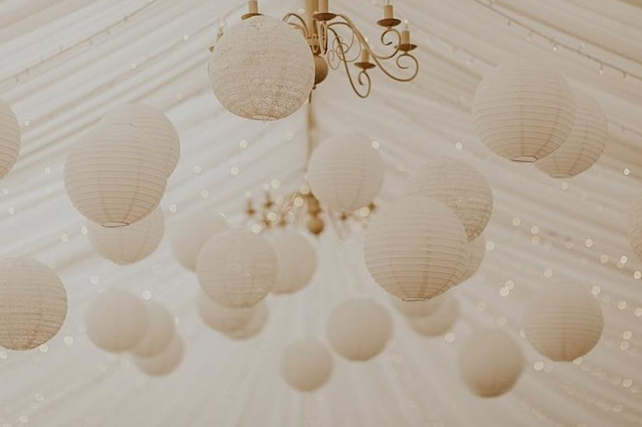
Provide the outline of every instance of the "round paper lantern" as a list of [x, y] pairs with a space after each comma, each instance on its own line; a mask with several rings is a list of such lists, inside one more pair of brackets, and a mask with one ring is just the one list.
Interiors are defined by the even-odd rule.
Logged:
[[374, 217], [365, 234], [364, 252], [366, 264], [372, 276], [381, 287], [398, 298], [405, 300], [420, 300], [432, 298], [446, 291], [460, 282], [468, 265], [467, 242], [466, 234], [460, 221], [454, 213], [444, 205], [436, 200], [423, 197], [408, 197], [385, 207]]
[[438, 307], [434, 312], [427, 316], [421, 317], [409, 318], [408, 320], [412, 328], [419, 334], [429, 337], [434, 337], [443, 335], [452, 328], [456, 321], [459, 313], [458, 303], [456, 298], [449, 292], [448, 292], [434, 299]]
[[62, 326], [66, 318], [68, 305], [67, 296], [64, 286], [57, 274], [47, 266], [37, 261], [26, 258], [8, 258], [0, 262], [0, 346], [10, 350], [24, 351], [33, 349], [45, 343], [55, 336]]
[[461, 280], [461, 283], [464, 283], [475, 275], [479, 269], [483, 261], [485, 256], [486, 246], [486, 242], [484, 236], [480, 235], [473, 241], [468, 243], [468, 263], [467, 268]]
[[212, 329], [225, 333], [239, 330], [246, 326], [252, 319], [257, 306], [246, 308], [228, 308], [216, 303], [204, 293], [200, 293], [197, 302], [198, 310], [202, 320]]
[[483, 329], [477, 331], [465, 340], [460, 349], [458, 357], [459, 372], [467, 388], [473, 393], [481, 397], [496, 397], [504, 394], [512, 389], [523, 372], [525, 363], [522, 351], [518, 344], [503, 331], [496, 329]]
[[576, 89], [574, 92], [576, 104], [576, 117], [572, 132], [562, 146], [546, 157], [535, 164], [538, 169], [554, 178], [569, 178], [577, 175], [587, 170], [599, 160], [605, 148], [608, 137], [608, 124], [606, 116], [598, 103], [582, 91]]
[[326, 384], [332, 375], [333, 365], [332, 355], [325, 345], [316, 339], [310, 338], [306, 338], [297, 341], [289, 345], [286, 349], [283, 355], [281, 367], [281, 372], [284, 379], [292, 388], [301, 392], [309, 392], [317, 389]]
[[264, 299], [273, 288], [276, 282], [278, 266], [276, 255], [268, 241], [263, 237], [246, 230], [230, 230], [213, 236], [204, 246], [199, 256], [197, 264], [197, 273], [200, 284], [204, 292], [216, 302], [226, 307], [235, 308], [251, 307]]
[[476, 239], [484, 230], [490, 219], [493, 208], [493, 198], [491, 189], [483, 175], [467, 164], [452, 158], [444, 158], [427, 164], [419, 170], [409, 179], [406, 190], [406, 195], [429, 197], [438, 200], [446, 205], [458, 216], [465, 228], [469, 241]]
[[642, 195], [638, 195], [634, 200], [633, 203], [628, 211], [628, 235], [633, 251], [642, 262]]
[[213, 236], [228, 229], [228, 224], [222, 216], [205, 210], [198, 210], [188, 216], [183, 222], [179, 224], [172, 236], [172, 249], [175, 256], [182, 266], [191, 271], [196, 271], [196, 265], [198, 257], [205, 243]]
[[158, 206], [164, 194], [167, 180], [166, 161], [153, 140], [147, 134], [131, 125], [108, 125], [102, 124], [81, 139], [71, 150], [65, 164], [64, 177], [67, 193], [75, 208], [89, 220], [106, 227], [117, 227], [130, 225], [141, 220], [153, 212]]
[[138, 298], [126, 291], [110, 290], [98, 296], [88, 307], [85, 316], [85, 322], [89, 339], [98, 347], [106, 351], [116, 353], [131, 350], [144, 340], [148, 327], [148, 318], [145, 306]]
[[437, 311], [443, 300], [443, 298], [437, 297], [425, 300], [413, 301], [404, 301], [395, 297], [392, 297], [393, 303], [399, 312], [406, 317], [415, 318], [427, 317]]
[[305, 287], [311, 280], [316, 270], [317, 262], [316, 250], [312, 246], [308, 240], [303, 234], [289, 230], [278, 230], [266, 237], [274, 249], [278, 262], [278, 270], [276, 284], [272, 291], [274, 294], [285, 294], [295, 292]]
[[328, 321], [327, 330], [328, 341], [336, 353], [351, 361], [368, 361], [383, 351], [392, 335], [392, 321], [386, 309], [377, 303], [369, 299], [353, 299], [344, 302], [333, 310]]
[[175, 337], [175, 325], [174, 318], [170, 312], [160, 304], [155, 302], [149, 302], [144, 304], [146, 309], [148, 324], [147, 329], [143, 338], [130, 352], [136, 356], [146, 358], [154, 357], [165, 351]]
[[269, 314], [268, 307], [264, 300], [252, 308], [253, 312], [249, 322], [245, 326], [235, 330], [224, 332], [227, 337], [236, 340], [245, 340], [259, 335], [263, 330], [268, 322]]
[[150, 376], [160, 377], [161, 376], [167, 376], [176, 370], [182, 361], [184, 351], [184, 347], [181, 338], [177, 335], [175, 335], [171, 342], [164, 351], [157, 355], [149, 358], [135, 358], [135, 364], [141, 371]]
[[164, 235], [164, 215], [160, 209], [156, 209], [152, 214], [138, 222], [124, 227], [108, 228], [92, 222], [87, 222], [88, 237], [93, 247], [102, 257], [120, 265], [128, 265], [139, 261], [147, 257], [157, 249]]
[[306, 40], [299, 32], [280, 20], [269, 16], [255, 16], [229, 29], [217, 43], [209, 61], [209, 74], [214, 94], [226, 109], [236, 115], [244, 118], [263, 121], [283, 119], [297, 111], [308, 99], [313, 88], [315, 77], [315, 64], [311, 50]]
[[572, 361], [579, 357], [584, 356], [594, 348], [600, 339], [603, 329], [603, 315], [600, 305], [592, 294], [582, 286], [571, 282], [559, 282], [547, 286], [527, 304], [523, 326], [526, 338], [536, 351], [554, 361]]
[[9, 104], [0, 99], [0, 179], [5, 177], [13, 167], [17, 161], [21, 147], [21, 130], [16, 116]]
[[571, 134], [575, 119], [575, 101], [573, 92], [564, 76], [555, 71], [553, 66], [524, 61], [517, 61], [501, 65], [483, 80], [476, 90], [472, 105], [472, 113], [476, 132], [484, 144], [497, 155], [518, 162], [534, 162], [547, 156], [559, 148]]
[[314, 150], [310, 159], [307, 175], [308, 182], [313, 193], [319, 201], [332, 211], [349, 213], [357, 210], [373, 202], [380, 192], [383, 184], [385, 170], [383, 160], [378, 150], [373, 148], [370, 142], [365, 136], [358, 134], [336, 136], [325, 141]]

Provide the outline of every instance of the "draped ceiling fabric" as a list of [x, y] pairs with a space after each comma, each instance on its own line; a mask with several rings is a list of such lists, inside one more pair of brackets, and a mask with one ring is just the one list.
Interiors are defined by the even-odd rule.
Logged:
[[[398, 85], [375, 71], [373, 95], [364, 101], [351, 94], [344, 74], [335, 72], [314, 92], [313, 103], [320, 139], [336, 133], [362, 131], [380, 143], [387, 170], [381, 203], [399, 198], [408, 172], [425, 162], [447, 154], [472, 164], [489, 179], [495, 198], [494, 214], [486, 231], [487, 253], [479, 275], [454, 291], [460, 300], [461, 318], [447, 338], [426, 339], [415, 334], [395, 311], [395, 335], [386, 352], [368, 364], [353, 364], [335, 357], [335, 373], [326, 388], [306, 396], [290, 390], [279, 376], [279, 357], [288, 343], [305, 336], [324, 337], [326, 320], [333, 307], [351, 296], [372, 295], [394, 311], [387, 296], [372, 281], [362, 263], [362, 232], [356, 230], [343, 240], [328, 232], [317, 241], [321, 272], [307, 289], [294, 296], [269, 298], [270, 322], [261, 336], [245, 343], [232, 342], [206, 328], [198, 318], [195, 300], [198, 281], [173, 259], [167, 236], [156, 254], [140, 263], [122, 268], [101, 258], [90, 248], [83, 219], [72, 207], [63, 189], [63, 165], [70, 146], [108, 110], [126, 102], [140, 101], [164, 110], [180, 132], [183, 155], [163, 201], [168, 233], [196, 209], [212, 207], [224, 212], [233, 224], [242, 225], [246, 190], [261, 196], [263, 183], [271, 183], [282, 194], [302, 184], [306, 155], [306, 109], [283, 121], [270, 123], [244, 121], [223, 110], [211, 93], [205, 64], [219, 23], [238, 23], [243, 0], [5, 0], [0, 3], [0, 96], [13, 106], [23, 129], [23, 147], [17, 166], [0, 184], [1, 257], [29, 254], [57, 269], [69, 293], [70, 312], [61, 333], [45, 346], [28, 353], [0, 351], [0, 426], [428, 426], [625, 426], [642, 424], [642, 290], [641, 264], [629, 248], [623, 214], [632, 197], [642, 192], [642, 4], [639, 0], [496, 0], [490, 8], [487, 0], [393, 0], [400, 16], [409, 19], [422, 70], [416, 82]], [[513, 164], [492, 154], [474, 134], [469, 111], [476, 84], [493, 66], [515, 56], [541, 59], [565, 74], [572, 86], [583, 89], [601, 104], [608, 116], [610, 137], [605, 154], [595, 167], [571, 180], [551, 180], [531, 165]], [[164, 379], [146, 378], [127, 357], [102, 353], [89, 342], [82, 322], [87, 304], [106, 288], [127, 289], [165, 304], [178, 319], [177, 327], [187, 346], [179, 371]], [[524, 305], [543, 283], [562, 277], [571, 278], [593, 290], [603, 307], [606, 323], [603, 338], [593, 352], [573, 364], [553, 364], [535, 353], [519, 334]], [[457, 373], [456, 356], [462, 342], [475, 328], [502, 325], [523, 346], [529, 367], [515, 389], [505, 397], [485, 401], [468, 393]], [[331, 7], [352, 17], [371, 40], [378, 41], [381, 0], [334, 0]], [[262, 0], [262, 11], [278, 17], [303, 5], [295, 0]], [[559, 41], [604, 61], [603, 74], [599, 63], [556, 45]], [[517, 25], [521, 22], [555, 40], [551, 43]]]

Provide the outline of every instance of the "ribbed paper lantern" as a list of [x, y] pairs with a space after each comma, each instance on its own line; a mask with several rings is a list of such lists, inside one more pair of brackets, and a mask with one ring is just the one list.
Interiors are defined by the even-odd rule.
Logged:
[[246, 325], [239, 329], [225, 332], [226, 336], [234, 340], [246, 340], [260, 334], [268, 323], [269, 315], [269, 310], [266, 301], [262, 301], [252, 308], [253, 312], [249, 322]]
[[57, 274], [47, 266], [37, 261], [26, 258], [9, 258], [0, 262], [0, 346], [12, 350], [24, 351], [33, 349], [47, 342], [57, 334], [65, 320], [68, 306], [67, 295], [63, 284]]
[[276, 285], [271, 291], [276, 294], [285, 294], [295, 292], [305, 287], [311, 280], [316, 270], [317, 264], [317, 258], [316, 251], [307, 238], [302, 234], [298, 232], [290, 230], [277, 230], [266, 237], [275, 251], [278, 262], [278, 269]]
[[10, 105], [0, 99], [0, 179], [6, 176], [13, 167], [17, 161], [21, 147], [21, 130], [17, 118]]
[[395, 297], [392, 297], [393, 303], [399, 312], [406, 317], [413, 318], [417, 318], [426, 317], [436, 312], [444, 298], [437, 297], [425, 300], [415, 301], [404, 301]]
[[191, 271], [196, 271], [196, 264], [200, 253], [205, 243], [213, 236], [228, 229], [228, 224], [220, 214], [211, 212], [207, 210], [198, 210], [191, 214], [179, 224], [172, 234], [172, 249], [175, 256], [181, 265]]
[[477, 272], [481, 266], [485, 256], [486, 246], [486, 242], [484, 236], [480, 235], [473, 241], [468, 243], [468, 263], [467, 268], [460, 282], [463, 283], [473, 277]]
[[490, 219], [493, 208], [493, 197], [491, 189], [483, 175], [467, 164], [453, 158], [445, 158], [428, 163], [412, 175], [407, 184], [406, 195], [429, 197], [440, 201], [446, 205], [458, 216], [465, 228], [469, 241], [473, 240], [483, 232]]
[[213, 236], [204, 246], [198, 258], [197, 267], [198, 278], [203, 291], [216, 302], [227, 307], [234, 308], [250, 307], [263, 300], [273, 288], [276, 282], [278, 266], [276, 255], [268, 241], [263, 237], [245, 230], [230, 230]]
[[380, 192], [384, 181], [384, 163], [379, 151], [373, 148], [370, 141], [364, 136], [359, 134], [349, 134], [336, 136], [325, 141], [315, 149], [310, 159], [307, 176], [312, 193], [331, 211], [342, 212], [353, 212], [373, 202]]
[[518, 344], [504, 332], [498, 329], [483, 329], [477, 331], [465, 340], [459, 351], [458, 362], [460, 374], [467, 388], [473, 393], [481, 397], [496, 397], [504, 394], [512, 389], [523, 372], [525, 363], [522, 351]]
[[184, 348], [183, 342], [178, 335], [174, 335], [173, 339], [166, 349], [162, 353], [150, 358], [135, 358], [136, 365], [141, 371], [150, 376], [160, 377], [169, 375], [178, 368], [183, 358]]
[[577, 175], [587, 170], [599, 160], [605, 148], [608, 137], [608, 124], [606, 116], [598, 103], [582, 91], [575, 89], [576, 113], [575, 122], [571, 134], [561, 147], [543, 159], [539, 160], [535, 165], [538, 169], [554, 178], [569, 178]]
[[442, 300], [439, 302], [435, 301], [438, 306], [437, 310], [427, 316], [423, 317], [409, 318], [408, 320], [412, 328], [418, 333], [425, 336], [432, 337], [440, 336], [444, 334], [453, 327], [458, 317], [459, 311], [457, 299], [451, 293], [452, 291], [439, 296], [434, 300]]
[[205, 293], [201, 292], [197, 301], [198, 309], [201, 319], [212, 329], [225, 333], [239, 330], [246, 326], [253, 317], [254, 313], [259, 305], [248, 308], [229, 308], [218, 304], [206, 295]]
[[571, 282], [558, 282], [547, 286], [528, 303], [525, 314], [523, 328], [527, 339], [536, 351], [554, 361], [572, 361], [579, 357], [584, 356], [594, 348], [600, 339], [603, 329], [603, 316], [601, 308], [595, 297], [586, 289], [582, 286]]
[[247, 20], [229, 29], [217, 43], [209, 62], [209, 74], [214, 94], [225, 108], [234, 114], [244, 118], [264, 121], [282, 119], [294, 113], [308, 100], [314, 84], [315, 74], [315, 64], [310, 48], [304, 37], [299, 32], [280, 20], [269, 16], [258, 16]]
[[628, 235], [633, 251], [642, 262], [642, 195], [638, 195], [634, 200], [628, 211]]
[[174, 318], [172, 314], [163, 306], [156, 302], [148, 302], [143, 305], [145, 305], [148, 322], [148, 326], [143, 338], [130, 352], [136, 356], [146, 358], [154, 357], [165, 351], [174, 338], [176, 332]]
[[384, 307], [370, 299], [353, 299], [344, 302], [333, 310], [330, 316], [327, 327], [327, 334], [328, 340], [335, 352], [347, 359], [353, 361], [366, 361], [374, 357], [383, 351], [392, 335], [393, 327], [390, 316]]
[[92, 222], [87, 222], [88, 237], [93, 247], [102, 257], [120, 265], [128, 265], [139, 261], [151, 255], [158, 247], [164, 235], [164, 217], [160, 208], [155, 210], [152, 214], [138, 222], [128, 226], [107, 228]]
[[98, 296], [88, 307], [85, 316], [85, 322], [89, 339], [98, 347], [106, 351], [116, 353], [131, 350], [139, 344], [145, 337], [148, 327], [148, 318], [145, 306], [138, 298], [126, 291], [110, 290]]
[[73, 204], [79, 212], [92, 222], [108, 227], [117, 227], [129, 225], [139, 221], [153, 212], [158, 206], [164, 194], [167, 180], [166, 161], [153, 140], [141, 130], [129, 125], [108, 125], [102, 124], [85, 136], [71, 149], [65, 165], [64, 176], [67, 193]]
[[283, 355], [281, 367], [281, 372], [284, 379], [292, 388], [301, 392], [309, 392], [317, 389], [326, 384], [332, 375], [333, 367], [333, 362], [331, 353], [324, 344], [317, 340], [312, 338], [307, 338], [294, 342], [287, 347]]
[[364, 249], [366, 265], [375, 281], [385, 290], [403, 300], [420, 300], [432, 298], [446, 291], [460, 282], [467, 267], [468, 259], [466, 233], [458, 217], [444, 205], [436, 200], [423, 197], [408, 197], [386, 206], [376, 215], [366, 231]]
[[541, 64], [525, 61], [517, 61], [501, 65], [484, 79], [478, 87], [473, 100], [472, 109], [473, 120], [478, 136], [487, 147], [499, 156], [518, 162], [534, 162], [547, 156], [559, 148], [569, 137], [573, 128], [575, 117], [575, 102], [573, 92], [564, 76], [555, 71], [555, 67], [549, 64]]

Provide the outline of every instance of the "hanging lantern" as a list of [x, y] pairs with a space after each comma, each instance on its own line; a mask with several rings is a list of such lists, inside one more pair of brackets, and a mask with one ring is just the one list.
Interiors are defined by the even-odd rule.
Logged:
[[633, 251], [642, 262], [642, 195], [638, 195], [634, 200], [628, 211], [628, 235]]
[[425, 300], [413, 301], [406, 301], [399, 299], [396, 297], [392, 297], [393, 303], [399, 312], [406, 317], [411, 318], [419, 318], [426, 317], [436, 312], [444, 298], [437, 297]]
[[21, 147], [21, 130], [17, 118], [10, 105], [0, 99], [0, 179], [6, 176], [16, 163], [18, 158]]
[[218, 304], [201, 291], [197, 301], [198, 311], [202, 320], [211, 328], [217, 331], [225, 333], [236, 331], [245, 327], [252, 319], [257, 306], [246, 308], [229, 308]]
[[453, 296], [451, 291], [441, 295], [434, 299], [438, 307], [434, 312], [427, 316], [421, 317], [409, 318], [408, 320], [412, 328], [419, 334], [430, 337], [434, 337], [443, 335], [451, 329], [455, 323], [458, 317], [459, 311], [457, 299]]
[[278, 270], [276, 284], [271, 293], [280, 294], [286, 294], [293, 293], [305, 287], [311, 280], [316, 270], [317, 262], [317, 257], [316, 252], [308, 240], [303, 234], [289, 230], [277, 230], [266, 237], [275, 251], [278, 262]]
[[486, 242], [484, 236], [480, 235], [473, 241], [468, 243], [467, 247], [468, 251], [468, 263], [467, 268], [462, 278], [460, 283], [464, 283], [475, 275], [481, 266], [485, 256], [486, 246]]
[[244, 340], [254, 337], [260, 334], [268, 323], [269, 311], [267, 303], [263, 300], [252, 308], [252, 315], [248, 323], [242, 327], [235, 330], [224, 332], [227, 337], [237, 341]]
[[174, 318], [168, 310], [160, 304], [155, 302], [148, 302], [144, 304], [146, 309], [148, 326], [143, 338], [130, 352], [138, 357], [147, 358], [155, 357], [165, 351], [172, 341], [176, 333], [175, 328]]
[[324, 344], [317, 340], [312, 338], [308, 338], [299, 340], [289, 345], [286, 349], [283, 355], [281, 367], [281, 372], [284, 379], [293, 389], [302, 392], [309, 392], [317, 389], [326, 384], [332, 375], [333, 367], [333, 361], [331, 353]]
[[204, 245], [211, 237], [228, 229], [228, 224], [220, 214], [216, 214], [206, 210], [197, 210], [180, 223], [172, 234], [172, 249], [175, 256], [182, 266], [191, 271], [196, 271], [196, 265], [198, 257]]
[[183, 359], [184, 347], [182, 340], [178, 335], [174, 335], [174, 338], [164, 351], [157, 355], [149, 358], [135, 358], [135, 363], [138, 368], [147, 375], [156, 377], [167, 376], [176, 370]]

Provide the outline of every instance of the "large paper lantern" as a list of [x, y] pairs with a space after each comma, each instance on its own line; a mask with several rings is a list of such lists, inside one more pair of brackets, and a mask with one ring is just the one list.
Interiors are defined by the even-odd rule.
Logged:
[[359, 134], [337, 135], [325, 141], [314, 150], [310, 159], [307, 176], [309, 185], [313, 193], [319, 201], [332, 211], [349, 213], [357, 210], [373, 202], [380, 192], [384, 181], [384, 163], [379, 151], [373, 148], [370, 141], [364, 136]]
[[437, 311], [444, 299], [440, 297], [437, 297], [425, 300], [413, 301], [405, 301], [392, 296], [393, 303], [399, 312], [406, 317], [415, 318], [427, 317]]
[[477, 88], [472, 105], [472, 113], [476, 132], [484, 144], [497, 155], [518, 162], [534, 162], [547, 156], [559, 148], [571, 135], [575, 118], [575, 99], [571, 88], [563, 75], [557, 72], [553, 66], [524, 61], [516, 61], [501, 65], [484, 79]]
[[572, 361], [579, 357], [584, 356], [596, 346], [602, 334], [604, 321], [602, 311], [598, 302], [590, 292], [582, 286], [575, 283], [565, 281], [547, 285], [544, 289], [529, 302], [526, 309], [523, 326], [526, 338], [536, 351], [554, 361]]
[[167, 348], [174, 338], [175, 334], [175, 324], [173, 315], [163, 306], [156, 302], [145, 303], [148, 321], [148, 326], [143, 338], [130, 352], [136, 356], [146, 358], [154, 357], [163, 352]]
[[466, 271], [461, 279], [461, 284], [473, 277], [477, 272], [481, 266], [485, 256], [486, 246], [486, 242], [484, 236], [480, 235], [473, 241], [468, 243], [468, 263]]
[[186, 217], [176, 228], [172, 234], [172, 239], [171, 244], [174, 255], [182, 266], [191, 271], [196, 271], [196, 264], [200, 253], [205, 243], [213, 236], [228, 229], [228, 225], [225, 219], [219, 214], [213, 213], [207, 210], [198, 210]]
[[458, 317], [459, 311], [457, 300], [450, 291], [434, 299], [440, 302], [434, 301], [438, 306], [436, 310], [428, 316], [409, 318], [409, 323], [415, 332], [428, 337], [435, 337], [443, 335], [453, 327]]
[[392, 335], [393, 326], [390, 316], [384, 307], [370, 299], [353, 299], [344, 302], [333, 310], [330, 316], [327, 327], [327, 334], [328, 340], [335, 352], [347, 359], [353, 361], [368, 361], [383, 351]]
[[493, 208], [493, 197], [491, 189], [483, 175], [475, 169], [464, 162], [451, 158], [444, 158], [427, 164], [413, 174], [407, 183], [406, 194], [412, 196], [421, 196], [437, 199], [446, 205], [458, 216], [465, 228], [469, 241], [476, 239], [484, 230], [490, 219]]
[[252, 316], [247, 324], [240, 328], [235, 330], [224, 332], [227, 337], [237, 341], [244, 340], [254, 337], [260, 334], [268, 323], [269, 315], [269, 310], [266, 301], [262, 301], [252, 308]]
[[326, 384], [332, 375], [333, 367], [333, 363], [332, 356], [326, 345], [315, 339], [311, 338], [305, 338], [297, 341], [289, 345], [284, 352], [281, 365], [281, 372], [286, 383], [296, 390], [303, 392], [309, 392], [317, 389]]
[[637, 257], [642, 261], [642, 195], [635, 197], [631, 206], [628, 211], [628, 236], [633, 250]]
[[316, 270], [317, 264], [317, 258], [316, 251], [309, 241], [303, 234], [289, 230], [277, 230], [266, 237], [275, 251], [278, 263], [278, 269], [276, 285], [271, 291], [276, 294], [286, 294], [295, 292], [305, 287], [311, 280]]
[[468, 259], [467, 247], [468, 241], [465, 231], [459, 219], [451, 210], [441, 203], [433, 199], [415, 196], [403, 199], [386, 206], [376, 215], [366, 231], [364, 247], [364, 254], [367, 267], [375, 281], [385, 290], [403, 300], [420, 300], [432, 298], [446, 291], [460, 282], [467, 267]]
[[152, 138], [142, 131], [131, 125], [111, 125], [101, 124], [72, 147], [65, 164], [64, 177], [67, 193], [71, 201], [78, 211], [91, 221], [106, 227], [117, 227], [130, 225], [141, 220], [153, 212], [158, 206], [164, 194], [167, 180], [166, 160]]
[[21, 147], [21, 130], [16, 116], [9, 104], [0, 99], [0, 179], [6, 176], [16, 163], [18, 158]]
[[151, 255], [158, 247], [164, 235], [164, 216], [160, 208], [145, 218], [129, 226], [108, 228], [92, 222], [88, 222], [87, 227], [89, 239], [93, 247], [102, 257], [120, 265], [128, 265], [139, 261]]
[[250, 307], [263, 300], [273, 288], [276, 282], [278, 266], [275, 253], [268, 241], [263, 237], [246, 230], [231, 230], [213, 236], [204, 246], [199, 256], [197, 264], [197, 273], [200, 284], [204, 292], [216, 302], [227, 307], [234, 308]]
[[201, 292], [197, 300], [198, 311], [203, 322], [213, 329], [225, 333], [239, 330], [245, 327], [253, 317], [254, 313], [259, 305], [248, 308], [229, 308], [218, 304], [205, 294]]
[[66, 318], [68, 305], [67, 296], [64, 286], [57, 274], [47, 266], [37, 261], [27, 258], [9, 258], [0, 262], [0, 346], [12, 350], [24, 351], [33, 349], [45, 343], [55, 336], [62, 326]]
[[136, 357], [135, 360], [136, 365], [141, 371], [150, 376], [158, 377], [167, 376], [176, 370], [179, 366], [183, 358], [184, 348], [183, 342], [178, 335], [175, 335], [171, 342], [164, 351], [153, 357], [147, 358]]
[[263, 121], [283, 119], [297, 111], [308, 99], [313, 88], [315, 76], [315, 66], [313, 56], [306, 40], [299, 32], [280, 20], [267, 16], [258, 16], [244, 21], [228, 30], [217, 43], [209, 62], [209, 75], [214, 94], [226, 109], [236, 115], [244, 118]]
[[514, 387], [524, 369], [525, 362], [521, 348], [513, 339], [504, 332], [498, 329], [483, 329], [477, 331], [465, 340], [459, 351], [458, 360], [459, 372], [467, 388], [473, 393], [481, 397], [495, 397], [505, 394]]
[[583, 91], [575, 89], [576, 113], [575, 122], [571, 134], [561, 147], [535, 164], [538, 169], [554, 178], [569, 178], [577, 175], [587, 170], [599, 160], [605, 148], [608, 137], [608, 124], [606, 116], [598, 103]]

